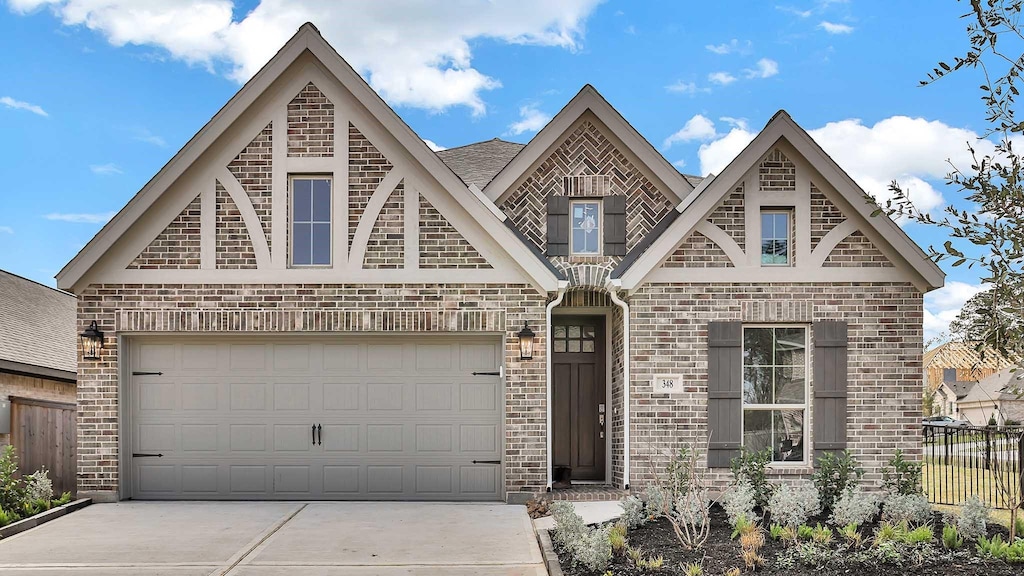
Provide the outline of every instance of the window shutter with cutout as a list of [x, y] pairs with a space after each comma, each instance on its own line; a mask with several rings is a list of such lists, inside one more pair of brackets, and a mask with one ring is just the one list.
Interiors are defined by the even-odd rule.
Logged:
[[570, 219], [569, 212], [569, 198], [565, 196], [552, 195], [547, 198], [547, 246], [546, 255], [551, 256], [569, 256]]
[[626, 197], [622, 195], [605, 196], [603, 200], [604, 222], [604, 256], [624, 256], [626, 252]]
[[827, 452], [839, 452], [847, 448], [847, 341], [848, 327], [846, 321], [819, 321], [813, 323], [813, 386], [814, 390], [813, 411], [813, 442], [815, 463]]
[[724, 468], [729, 467], [733, 458], [739, 456], [741, 444], [742, 388], [742, 322], [708, 322], [708, 430], [710, 435], [707, 458], [708, 468]]

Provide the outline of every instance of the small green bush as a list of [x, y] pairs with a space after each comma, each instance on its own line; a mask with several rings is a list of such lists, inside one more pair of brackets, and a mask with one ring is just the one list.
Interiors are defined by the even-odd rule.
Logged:
[[961, 503], [961, 504], [954, 517], [955, 525], [959, 534], [968, 540], [975, 540], [987, 534], [987, 524], [989, 512], [988, 507], [977, 495], [973, 495]]
[[864, 475], [864, 471], [848, 450], [844, 450], [839, 457], [829, 451], [818, 461], [816, 470], [812, 477], [812, 481], [818, 491], [822, 510], [831, 512], [835, 502], [843, 493], [856, 487]]
[[1024, 563], [1024, 539], [1017, 539], [1012, 545], [1004, 542], [1001, 535], [998, 534], [989, 539], [984, 536], [978, 539], [977, 550], [979, 555], [997, 559], [1010, 563]]
[[812, 531], [811, 534], [811, 540], [817, 544], [827, 546], [833, 541], [833, 532], [830, 528], [825, 527], [818, 523]]
[[754, 510], [757, 496], [755, 488], [745, 477], [741, 477], [734, 485], [727, 489], [721, 498], [721, 504], [726, 512], [731, 526], [735, 529], [740, 521], [744, 521], [748, 523], [757, 521], [758, 518]]
[[769, 501], [769, 508], [771, 520], [784, 526], [797, 527], [806, 523], [808, 519], [821, 512], [819, 492], [812, 483], [803, 482], [798, 484], [792, 484], [784, 483], [777, 488]]
[[769, 528], [769, 536], [774, 540], [779, 540], [783, 537], [785, 532], [785, 528], [778, 524], [772, 524]]
[[922, 480], [922, 464], [915, 462], [909, 461], [904, 458], [902, 450], [897, 449], [893, 457], [883, 469], [883, 487], [889, 494], [914, 495], [923, 493]]
[[622, 510], [621, 520], [628, 529], [634, 529], [643, 525], [648, 521], [648, 514], [645, 508], [644, 502], [637, 496], [631, 495], [619, 503]]
[[869, 523], [879, 514], [880, 499], [876, 494], [862, 491], [858, 486], [844, 492], [834, 504], [830, 521], [837, 526], [845, 526], [850, 524], [861, 525]]
[[768, 480], [767, 471], [772, 456], [770, 447], [760, 451], [750, 451], [745, 448], [741, 448], [740, 456], [731, 459], [731, 468], [735, 484], [745, 481], [753, 488], [755, 503], [762, 508], [768, 505], [769, 500], [774, 491], [773, 485]]
[[928, 525], [920, 526], [906, 533], [904, 540], [904, 543], [909, 544], [931, 543], [934, 538], [934, 533], [932, 527]]
[[921, 525], [930, 521], [932, 514], [932, 509], [927, 497], [922, 494], [910, 495], [893, 494], [888, 497], [883, 505], [882, 516], [884, 520], [894, 523], [904, 522], [913, 525]]
[[943, 527], [942, 540], [943, 547], [949, 550], [953, 550], [960, 549], [963, 545], [964, 541], [962, 536], [960, 536], [955, 526], [951, 525], [946, 525]]
[[813, 538], [814, 530], [810, 526], [806, 525], [800, 525], [797, 529], [797, 536], [799, 540], [810, 540]]

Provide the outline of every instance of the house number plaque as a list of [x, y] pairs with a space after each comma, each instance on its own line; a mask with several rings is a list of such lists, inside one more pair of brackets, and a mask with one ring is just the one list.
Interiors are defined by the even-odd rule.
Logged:
[[653, 380], [653, 393], [666, 393], [671, 394], [684, 392], [680, 376], [664, 375], [656, 375]]

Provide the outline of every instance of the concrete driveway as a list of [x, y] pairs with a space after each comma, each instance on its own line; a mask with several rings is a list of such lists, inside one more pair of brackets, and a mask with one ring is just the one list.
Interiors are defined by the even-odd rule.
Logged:
[[306, 575], [341, 576], [397, 575], [414, 576], [439, 574], [464, 575], [540, 576], [546, 573], [532, 527], [524, 507], [497, 504], [413, 503], [127, 502], [91, 506], [0, 542], [0, 574], [7, 576], [77, 575], [266, 576], [300, 573]]

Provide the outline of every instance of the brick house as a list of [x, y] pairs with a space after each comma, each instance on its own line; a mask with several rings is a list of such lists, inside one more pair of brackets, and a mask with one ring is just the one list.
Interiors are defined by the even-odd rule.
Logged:
[[585, 86], [527, 146], [495, 140], [435, 153], [399, 118], [307, 23], [58, 275], [58, 285], [78, 295], [79, 325], [96, 321], [105, 335], [100, 357], [79, 363], [79, 493], [102, 499], [355, 499], [524, 500], [562, 480], [618, 487], [640, 485], [665, 452], [689, 443], [704, 446], [712, 482], [721, 484], [740, 446], [772, 449], [776, 476], [808, 475], [816, 454], [849, 447], [875, 479], [889, 452], [920, 424], [922, 294], [943, 284], [943, 274], [892, 221], [872, 216], [862, 190], [782, 110], [719, 175], [703, 179], [681, 175], [590, 86]]

